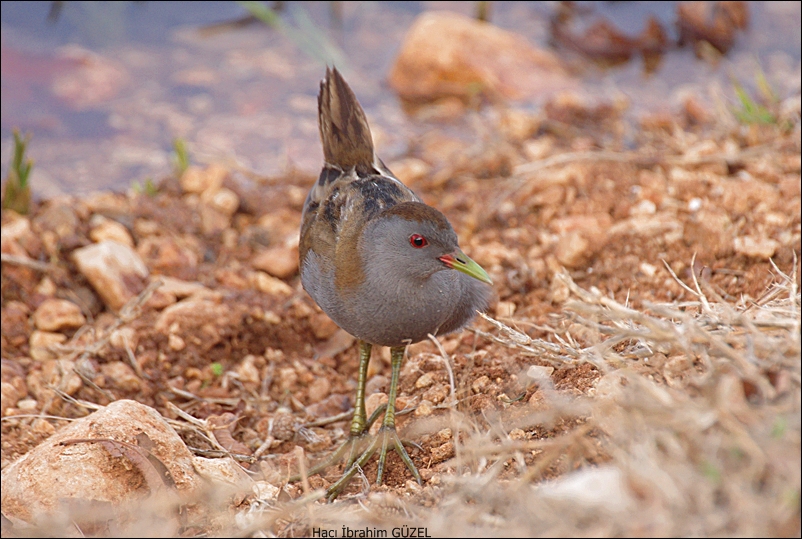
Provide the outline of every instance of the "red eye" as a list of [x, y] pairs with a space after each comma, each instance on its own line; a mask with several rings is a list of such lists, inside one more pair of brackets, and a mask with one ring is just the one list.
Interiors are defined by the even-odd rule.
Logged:
[[412, 234], [409, 239], [411, 245], [415, 248], [422, 248], [428, 245], [427, 239], [423, 236], [419, 234]]

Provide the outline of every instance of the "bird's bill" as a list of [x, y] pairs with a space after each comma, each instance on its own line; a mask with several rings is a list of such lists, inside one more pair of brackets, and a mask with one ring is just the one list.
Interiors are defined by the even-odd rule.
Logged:
[[448, 267], [457, 270], [469, 276], [486, 283], [492, 285], [492, 281], [484, 269], [459, 249], [453, 253], [444, 255], [438, 258]]

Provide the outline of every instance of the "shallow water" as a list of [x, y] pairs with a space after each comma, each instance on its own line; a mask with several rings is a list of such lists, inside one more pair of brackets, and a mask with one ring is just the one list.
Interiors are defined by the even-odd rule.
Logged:
[[[50, 2], [2, 2], [2, 169], [4, 173], [11, 153], [11, 130], [16, 127], [34, 136], [29, 151], [36, 163], [31, 181], [35, 195], [43, 197], [105, 189], [123, 190], [148, 178], [156, 180], [170, 173], [172, 142], [177, 136], [187, 141], [193, 162], [217, 161], [262, 175], [278, 175], [292, 168], [315, 175], [321, 161], [316, 122], [316, 92], [326, 61], [337, 61], [366, 110], [385, 161], [406, 155], [411, 140], [432, 129], [461, 130], [461, 126], [422, 122], [406, 115], [386, 79], [407, 29], [422, 10], [446, 9], [472, 15], [476, 2], [446, 2], [286, 3], [280, 17], [291, 30], [280, 32], [259, 22], [232, 23], [247, 14], [238, 4], [223, 2], [65, 2], [60, 12], [52, 16]], [[748, 89], [754, 88], [756, 72], [762, 70], [780, 99], [799, 94], [800, 60], [800, 3], [749, 3], [750, 23], [731, 51], [716, 63], [697, 59], [690, 47], [670, 50], [650, 73], [640, 57], [611, 67], [601, 67], [562, 48], [555, 50], [574, 70], [583, 90], [606, 99], [626, 99], [631, 119], [649, 111], [675, 111], [682, 92], [719, 93], [734, 99], [730, 77], [734, 76]], [[652, 14], [674, 38], [676, 2], [579, 3], [581, 18], [575, 31], [603, 17], [630, 35], [638, 34]], [[555, 3], [491, 2], [490, 22], [524, 36], [535, 46], [549, 48], [549, 22]], [[513, 105], [534, 110], [543, 103], [540, 98]], [[331, 8], [340, 5], [340, 17]]]

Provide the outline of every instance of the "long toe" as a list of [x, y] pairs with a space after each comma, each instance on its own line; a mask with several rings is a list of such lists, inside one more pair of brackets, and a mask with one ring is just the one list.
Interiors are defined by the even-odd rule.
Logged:
[[[351, 468], [354, 462], [364, 449], [370, 438], [367, 432], [359, 435], [351, 435], [331, 456], [307, 470], [306, 475], [307, 478], [317, 474], [329, 467], [336, 464], [342, 460], [346, 461], [345, 470]], [[287, 480], [291, 483], [296, 482], [302, 479], [301, 474], [296, 474]]]
[[381, 442], [380, 437], [373, 437], [370, 444], [367, 448], [351, 465], [347, 467], [343, 475], [338, 481], [331, 485], [327, 491], [327, 500], [332, 501], [338, 497], [358, 472], [360, 473], [366, 464], [378, 448]]
[[[395, 428], [390, 426], [383, 426], [379, 432], [378, 437], [381, 441], [381, 445], [376, 484], [382, 484], [383, 473], [385, 465], [387, 451], [391, 445], [401, 458], [418, 483], [422, 485], [422, 479], [415, 465], [404, 447], [404, 443], [399, 436]], [[416, 443], [412, 445], [419, 447]]]

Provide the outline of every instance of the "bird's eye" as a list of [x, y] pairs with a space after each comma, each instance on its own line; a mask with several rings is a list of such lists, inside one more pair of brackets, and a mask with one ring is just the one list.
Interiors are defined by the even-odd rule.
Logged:
[[411, 245], [415, 248], [422, 248], [428, 245], [427, 239], [423, 236], [419, 234], [412, 234], [409, 239]]

